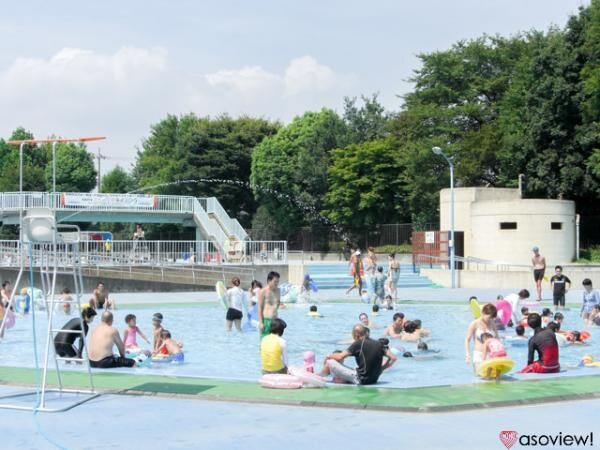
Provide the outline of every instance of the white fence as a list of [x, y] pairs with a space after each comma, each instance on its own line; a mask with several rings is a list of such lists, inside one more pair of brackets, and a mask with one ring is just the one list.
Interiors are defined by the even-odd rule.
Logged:
[[[235, 264], [252, 265], [287, 264], [287, 241], [253, 241], [237, 242], [224, 253], [212, 241], [153, 241], [139, 240], [137, 241], [83, 241], [79, 243], [79, 255], [82, 266], [127, 266], [140, 265], [159, 266]], [[22, 256], [28, 262], [28, 244], [23, 244], [22, 252], [19, 241], [4, 240], [0, 242], [0, 266], [20, 266]], [[34, 245], [33, 250], [33, 257], [37, 265], [43, 259], [51, 258], [52, 245]], [[57, 245], [57, 256], [60, 266], [70, 266], [75, 256], [63, 245]]]

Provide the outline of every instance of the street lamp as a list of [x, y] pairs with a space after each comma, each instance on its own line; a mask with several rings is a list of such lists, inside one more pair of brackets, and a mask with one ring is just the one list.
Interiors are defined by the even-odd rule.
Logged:
[[454, 230], [454, 168], [453, 159], [449, 157], [443, 152], [441, 148], [436, 146], [432, 148], [432, 152], [437, 155], [444, 157], [448, 163], [450, 168], [450, 180], [451, 202], [451, 224], [449, 244], [450, 254], [451, 285], [451, 288], [455, 288], [455, 253]]

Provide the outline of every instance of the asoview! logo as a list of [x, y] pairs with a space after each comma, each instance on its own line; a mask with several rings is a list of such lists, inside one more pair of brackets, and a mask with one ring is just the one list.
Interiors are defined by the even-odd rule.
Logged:
[[499, 433], [499, 438], [503, 445], [509, 450], [517, 443], [521, 446], [526, 447], [551, 447], [558, 446], [593, 447], [593, 431], [586, 435], [568, 434], [564, 434], [560, 432], [557, 434], [524, 434], [520, 435], [517, 431], [511, 430], [504, 430]]

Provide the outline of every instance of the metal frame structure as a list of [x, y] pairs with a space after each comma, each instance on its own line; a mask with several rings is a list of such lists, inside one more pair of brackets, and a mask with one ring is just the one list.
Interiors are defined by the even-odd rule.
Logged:
[[[28, 226], [24, 227], [23, 217], [24, 207], [19, 209], [20, 238], [19, 242], [20, 260], [20, 269], [7, 308], [11, 308], [14, 303], [15, 292], [17, 292], [25, 271], [25, 248], [27, 243], [31, 292], [31, 304], [35, 315], [35, 301], [33, 290], [33, 275], [36, 261], [33, 257], [33, 245], [40, 246], [45, 257], [39, 260], [40, 275], [42, 280], [42, 290], [48, 317], [41, 388], [39, 390], [1, 396], [0, 400], [7, 400], [34, 395], [40, 399], [36, 405], [29, 406], [7, 403], [0, 403], [2, 409], [26, 410], [38, 412], [64, 412], [95, 398], [100, 395], [95, 389], [85, 341], [84, 323], [81, 313], [82, 278], [79, 254], [79, 228], [74, 225], [56, 225], [53, 212], [48, 209], [44, 211], [34, 210], [27, 216]], [[63, 331], [53, 328], [53, 318], [56, 302], [56, 279], [58, 274], [59, 261], [57, 257], [59, 246], [73, 247], [74, 257], [70, 266], [74, 284], [76, 300], [69, 301], [78, 305], [79, 316], [84, 353], [78, 358], [62, 358], [57, 356], [53, 346], [54, 334]], [[64, 389], [59, 363], [63, 359], [87, 364], [90, 386], [90, 390]], [[18, 144], [20, 153], [20, 177], [19, 181], [20, 193], [23, 193], [23, 149], [25, 144], [30, 143], [34, 144], [38, 143], [99, 140], [104, 138], [80, 138], [70, 140], [58, 139], [10, 141], [11, 144]], [[84, 395], [85, 397], [59, 408], [51, 408], [46, 405], [46, 394], [55, 392], [62, 396], [66, 394]], [[48, 376], [51, 347], [54, 358], [56, 374], [58, 379], [58, 388], [48, 388]], [[7, 317], [6, 313], [0, 325], [0, 330], [4, 329]], [[70, 231], [66, 233], [59, 233], [59, 227]], [[46, 215], [36, 215], [34, 211], [38, 213], [48, 211]]]

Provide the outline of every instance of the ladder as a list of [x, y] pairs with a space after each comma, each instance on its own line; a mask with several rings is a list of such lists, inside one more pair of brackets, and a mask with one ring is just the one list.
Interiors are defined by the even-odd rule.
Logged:
[[[25, 260], [29, 260], [29, 274], [32, 281], [35, 267], [39, 269], [40, 273], [42, 292], [47, 315], [46, 337], [39, 399], [37, 405], [29, 406], [0, 403], [0, 408], [7, 409], [30, 410], [42, 412], [60, 412], [67, 411], [101, 395], [95, 389], [85, 338], [85, 328], [81, 301], [83, 286], [79, 248], [79, 228], [74, 225], [57, 225], [51, 210], [36, 209], [28, 212], [23, 221], [25, 239], [20, 244], [20, 270], [9, 303], [9, 308], [14, 304], [14, 292], [17, 292], [25, 270]], [[63, 382], [60, 362], [72, 362], [86, 365], [89, 387], [85, 389], [66, 389]], [[82, 352], [75, 357], [62, 357], [57, 355], [54, 345], [54, 339], [59, 333], [78, 334], [83, 343]], [[57, 303], [67, 303], [76, 305], [79, 318], [79, 330], [64, 330], [55, 326], [55, 312]], [[74, 288], [74, 298], [57, 301], [56, 283], [58, 274], [71, 274]], [[57, 393], [60, 399], [75, 396], [75, 400], [60, 407], [49, 407], [47, 403], [47, 393]], [[48, 380], [50, 359], [54, 359], [54, 367], [59, 387], [50, 388]], [[39, 392], [24, 392], [0, 397], [0, 401], [12, 398], [35, 395]], [[31, 283], [32, 309], [35, 305], [33, 283]], [[44, 233], [39, 230], [45, 227], [51, 231]], [[3, 320], [0, 329], [3, 330], [5, 320]], [[60, 233], [58, 228], [69, 231]], [[52, 241], [48, 242], [49, 237]]]

